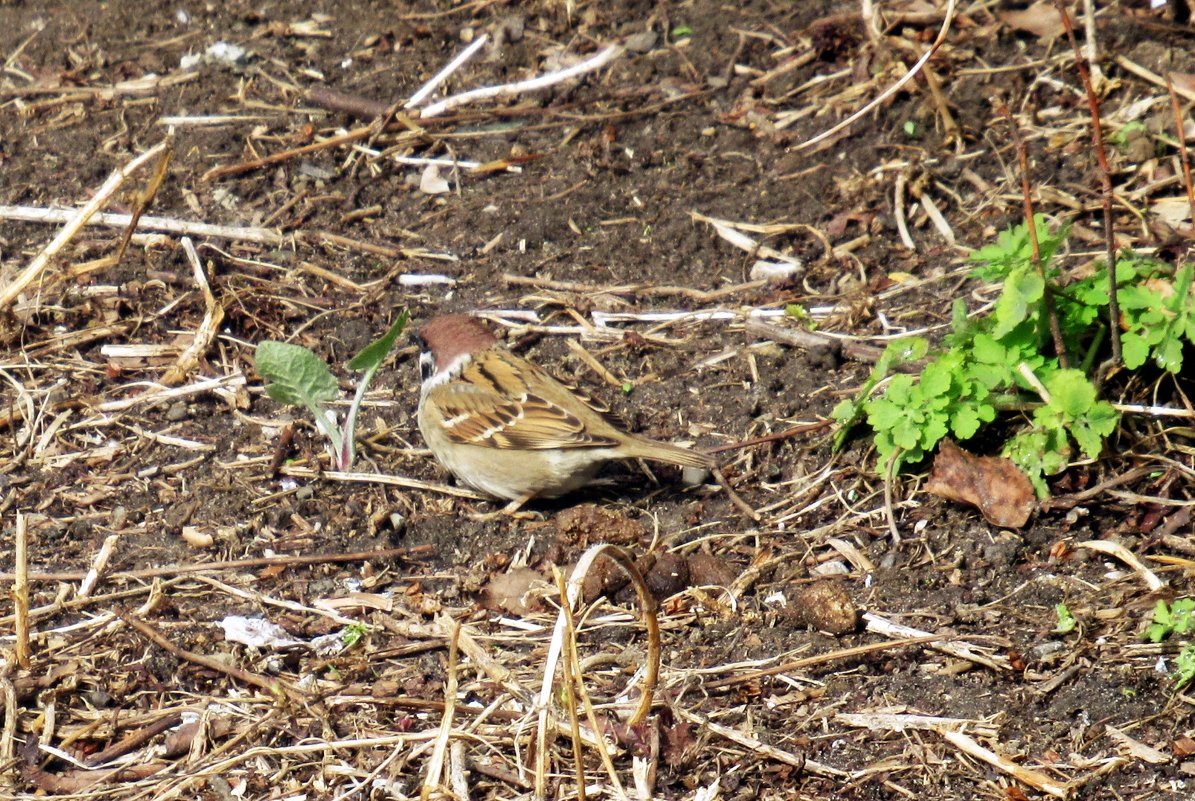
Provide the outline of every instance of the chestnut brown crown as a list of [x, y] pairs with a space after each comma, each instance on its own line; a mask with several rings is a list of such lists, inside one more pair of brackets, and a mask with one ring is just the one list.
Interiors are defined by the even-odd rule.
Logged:
[[483, 322], [469, 315], [451, 314], [433, 318], [420, 329], [418, 335], [426, 352], [431, 354], [436, 372], [441, 370], [464, 354], [471, 355], [492, 347], [499, 339]]

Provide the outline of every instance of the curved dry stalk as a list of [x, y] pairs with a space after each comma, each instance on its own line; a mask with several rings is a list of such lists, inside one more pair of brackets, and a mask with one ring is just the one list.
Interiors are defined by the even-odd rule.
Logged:
[[[548, 755], [547, 742], [552, 695], [557, 664], [566, 646], [573, 623], [572, 618], [573, 610], [580, 596], [585, 578], [598, 557], [605, 556], [619, 565], [628, 576], [640, 603], [642, 620], [647, 632], [647, 651], [641, 688], [641, 699], [627, 723], [634, 725], [642, 721], [651, 709], [660, 669], [661, 645], [656, 602], [642, 575], [627, 552], [611, 544], [600, 544], [590, 548], [581, 556], [568, 581], [562, 607], [559, 613], [545, 660], [543, 682], [537, 704], [539, 708], [537, 735], [535, 799], [545, 799]], [[600, 740], [601, 734], [595, 729], [595, 739]], [[593, 707], [587, 707], [588, 714]]]
[[201, 291], [205, 304], [205, 316], [193, 336], [192, 341], [162, 378], [161, 383], [166, 386], [174, 386], [182, 382], [198, 363], [200, 356], [205, 353], [218, 334], [219, 325], [224, 319], [224, 307], [217, 300], [211, 288], [204, 268], [190, 237], [183, 236], [180, 243], [192, 267], [194, 278]]
[[[576, 706], [576, 694], [579, 689], [583, 693], [583, 685], [580, 679], [581, 671], [576, 659], [576, 629], [570, 613], [563, 616], [567, 624], [566, 639], [568, 647], [568, 656], [564, 661], [564, 687], [569, 716], [570, 734], [574, 764], [574, 776], [578, 801], [586, 801], [586, 785], [582, 751], [582, 740]], [[553, 565], [553, 573], [562, 602], [562, 608], [567, 607], [567, 587], [562, 573]], [[609, 756], [604, 741], [595, 725], [595, 741], [604, 764], [609, 762]], [[610, 771], [620, 799], [624, 794], [622, 788], [614, 772]]]
[[1094, 540], [1077, 543], [1076, 547], [1093, 550], [1119, 560], [1134, 570], [1146, 585], [1150, 592], [1158, 592], [1166, 588], [1166, 584], [1158, 576], [1141, 562], [1135, 555], [1122, 545], [1109, 541]]

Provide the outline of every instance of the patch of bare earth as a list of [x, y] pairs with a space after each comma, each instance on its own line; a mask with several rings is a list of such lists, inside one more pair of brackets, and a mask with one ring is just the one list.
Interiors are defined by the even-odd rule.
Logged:
[[[1069, 502], [1015, 530], [995, 528], [971, 509], [927, 496], [916, 473], [897, 482], [895, 541], [866, 440], [832, 455], [826, 413], [861, 384], [876, 350], [902, 332], [941, 333], [957, 297], [974, 309], [993, 293], [967, 277], [966, 253], [1021, 217], [1020, 176], [1003, 103], [1030, 144], [1030, 180], [1039, 212], [1073, 224], [1068, 269], [1102, 253], [1101, 215], [1085, 100], [1070, 47], [1052, 38], [1044, 10], [1008, 18], [1000, 4], [963, 5], [929, 65], [877, 110], [815, 148], [799, 147], [899, 81], [943, 28], [943, 3], [879, 3], [869, 21], [853, 3], [418, 2], [0, 3], [0, 288], [8, 288], [0, 315], [0, 564], [7, 587], [28, 567], [28, 634], [20, 632], [5, 592], [0, 679], [0, 780], [14, 798], [516, 798], [535, 793], [669, 799], [1187, 799], [1195, 782], [1193, 702], [1167, 675], [1178, 645], [1141, 642], [1155, 599], [1191, 594], [1191, 430], [1152, 416], [1132, 417], [1105, 459], [1071, 467], [1051, 489]], [[349, 397], [347, 362], [404, 308], [419, 322], [439, 312], [485, 310], [514, 347], [612, 406], [633, 430], [718, 451], [741, 506], [715, 483], [687, 489], [674, 468], [610, 467], [601, 486], [533, 508], [538, 519], [473, 520], [492, 504], [464, 497], [423, 449], [414, 421], [419, 382], [415, 347], [401, 342], [366, 399], [356, 472], [424, 481], [406, 486], [330, 476], [323, 443], [304, 412], [268, 400], [253, 366], [253, 345], [269, 338], [308, 345], [334, 365]], [[1182, 210], [1169, 97], [1158, 76], [1176, 76], [1190, 137], [1195, 31], [1140, 2], [1108, 3], [1079, 26], [1101, 69], [1104, 124], [1126, 140], [1112, 150], [1119, 243], [1190, 259]], [[644, 605], [613, 563], [596, 565], [584, 589], [573, 696], [563, 666], [541, 692], [564, 574], [587, 548], [609, 541], [645, 572], [659, 626], [659, 668], [650, 715], [630, 722], [655, 658]], [[431, 99], [562, 70], [620, 44], [614, 60], [569, 81], [420, 116], [403, 102], [480, 35], [489, 39]], [[123, 252], [120, 222], [82, 227], [43, 265], [34, 261], [65, 223], [31, 216], [84, 205], [109, 177], [168, 138], [170, 160], [155, 155], [112, 193], [103, 211], [147, 215]], [[1188, 377], [1114, 385], [1122, 400], [1182, 407], [1193, 388]], [[834, 342], [788, 345], [789, 318], [747, 319], [799, 303]], [[1138, 571], [1082, 542], [1118, 543], [1158, 574], [1165, 588], [1153, 594]], [[786, 278], [753, 279], [758, 258], [804, 265]], [[210, 298], [180, 242], [192, 238]], [[1080, 624], [1057, 634], [1059, 602]], [[237, 615], [275, 628], [237, 633]], [[776, 253], [735, 247], [733, 231]], [[1114, 492], [1080, 493], [1124, 474]]]

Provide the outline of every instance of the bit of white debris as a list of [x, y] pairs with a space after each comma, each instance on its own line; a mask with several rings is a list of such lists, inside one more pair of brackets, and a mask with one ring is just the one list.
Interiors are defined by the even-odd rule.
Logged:
[[186, 54], [180, 60], [180, 67], [185, 70], [194, 68], [203, 63], [215, 63], [227, 66], [233, 66], [242, 64], [249, 58], [249, 51], [243, 47], [220, 40], [212, 44], [201, 54]]
[[226, 640], [258, 648], [280, 649], [303, 645], [301, 641], [291, 638], [284, 628], [261, 618], [249, 618], [232, 614], [223, 619], [220, 624], [223, 629]]
[[313, 638], [311, 644], [317, 654], [321, 656], [330, 656], [335, 655], [345, 650], [346, 644], [343, 632], [333, 632]]
[[398, 278], [398, 283], [403, 286], [451, 285], [455, 285], [456, 279], [443, 274], [422, 274], [411, 273], [407, 274], [401, 274]]
[[422, 172], [419, 184], [419, 189], [426, 194], [433, 195], [446, 193], [450, 191], [450, 186], [447, 180], [440, 176], [439, 166], [435, 164], [428, 164]]
[[777, 606], [783, 608], [787, 608], [787, 601], [786, 597], [782, 592], [776, 591], [766, 596], [763, 600], [765, 604]]
[[841, 560], [832, 560], [816, 566], [811, 571], [812, 573], [820, 576], [847, 575], [851, 572], [848, 565]]
[[800, 262], [785, 262], [762, 260], [757, 260], [751, 268], [750, 275], [751, 280], [781, 281], [789, 278], [797, 273], [802, 266]]

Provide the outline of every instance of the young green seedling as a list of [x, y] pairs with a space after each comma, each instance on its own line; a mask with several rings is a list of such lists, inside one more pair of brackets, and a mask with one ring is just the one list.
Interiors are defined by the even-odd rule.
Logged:
[[329, 441], [329, 451], [334, 469], [347, 471], [355, 459], [355, 428], [357, 416], [370, 382], [409, 319], [408, 311], [403, 310], [389, 330], [381, 337], [368, 345], [347, 364], [350, 369], [364, 371], [342, 427], [325, 405], [340, 397], [337, 381], [324, 361], [307, 348], [289, 343], [270, 341], [260, 343], [255, 350], [256, 369], [268, 382], [265, 389], [270, 398], [280, 403], [305, 407], [312, 414], [317, 427]]

